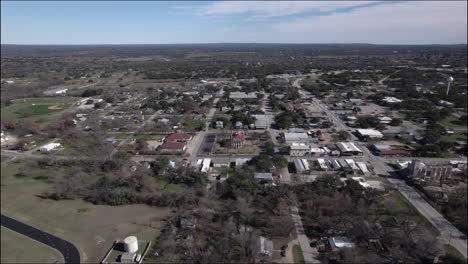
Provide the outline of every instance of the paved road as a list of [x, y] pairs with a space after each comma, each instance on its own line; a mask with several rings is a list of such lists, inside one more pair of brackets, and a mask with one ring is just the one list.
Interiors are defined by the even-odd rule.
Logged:
[[[80, 263], [80, 255], [78, 249], [71, 243], [55, 236], [46, 232], [40, 230], [36, 228], [13, 219], [4, 215], [1, 215], [1, 225], [12, 230], [49, 246], [58, 250], [63, 256], [66, 263]], [[21, 244], [16, 246], [21, 247]]]
[[[390, 183], [392, 183], [396, 188], [418, 211], [424, 217], [440, 232], [440, 236], [449, 244], [456, 248], [466, 259], [467, 255], [467, 242], [466, 237], [427, 202], [412, 188], [406, 184], [403, 180], [394, 178], [388, 178]], [[363, 158], [368, 160], [375, 168], [376, 172], [384, 176], [389, 176], [393, 169], [387, 165], [384, 158], [373, 155], [361, 142], [357, 142], [357, 138], [351, 133], [351, 142], [358, 144], [361, 148], [364, 154]], [[349, 128], [344, 123], [336, 114], [328, 110], [327, 107], [318, 100], [314, 100], [314, 103], [320, 108], [327, 113], [329, 117], [340, 129], [351, 132]]]
[[319, 254], [316, 248], [312, 248], [310, 245], [310, 242], [308, 238], [305, 233], [300, 215], [299, 216], [298, 208], [295, 206], [291, 206], [291, 215], [294, 222], [297, 235], [297, 239], [301, 248], [304, 258], [305, 263], [321, 263], [318, 259]]

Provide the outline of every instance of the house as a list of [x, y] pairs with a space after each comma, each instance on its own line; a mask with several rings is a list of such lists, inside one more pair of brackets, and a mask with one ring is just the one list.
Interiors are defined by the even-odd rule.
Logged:
[[244, 124], [240, 121], [237, 121], [235, 124], [235, 128], [238, 129], [242, 129], [243, 125]]
[[340, 142], [336, 144], [336, 145], [339, 150], [341, 154], [341, 156], [358, 155], [363, 155], [363, 153], [354, 143], [350, 142]]
[[218, 120], [218, 121], [215, 122], [215, 128], [218, 128], [222, 129], [223, 127], [223, 121]]
[[170, 120], [165, 118], [160, 118], [162, 119], [159, 119], [157, 123], [159, 124], [166, 125], [168, 124]]
[[454, 103], [449, 102], [444, 100], [440, 100], [438, 103], [439, 105], [449, 107], [453, 107], [455, 106]]
[[328, 238], [328, 243], [331, 249], [334, 250], [332, 249], [350, 248], [354, 248], [355, 246], [355, 245], [352, 241], [345, 237], [332, 237]]
[[245, 165], [249, 160], [250, 162], [250, 159], [244, 158], [237, 158], [235, 161], [235, 166], [236, 168], [240, 168]]
[[186, 142], [190, 141], [193, 137], [194, 136], [190, 134], [186, 134], [175, 133], [168, 135], [164, 140], [164, 141], [169, 142]]
[[273, 178], [272, 173], [255, 173], [254, 175], [254, 179], [260, 182], [273, 182]]
[[290, 156], [303, 156], [307, 155], [310, 151], [310, 146], [302, 143], [292, 143], [290, 147]]
[[49, 143], [39, 148], [39, 150], [40, 152], [47, 153], [57, 148], [61, 147], [61, 144], [59, 143], [51, 142], [53, 143]]
[[389, 124], [392, 120], [392, 118], [385, 116], [378, 116], [380, 117], [376, 117], [378, 118], [380, 123], [383, 124]]
[[309, 173], [310, 171], [310, 167], [309, 162], [305, 159], [295, 159], [294, 161], [294, 165], [297, 173], [303, 174], [305, 173]]
[[357, 129], [356, 132], [361, 139], [368, 138], [383, 138], [383, 134], [379, 131], [374, 129]]
[[291, 144], [295, 142], [302, 142], [307, 141], [309, 137], [307, 133], [284, 133], [284, 137], [285, 141], [287, 144]]
[[161, 152], [185, 152], [187, 147], [186, 148], [186, 144], [184, 142], [180, 142], [166, 141], [158, 147], [158, 150]]
[[240, 92], [231, 92], [229, 96], [230, 99], [257, 99], [257, 96], [255, 92], [250, 93]]
[[230, 143], [231, 147], [236, 148], [241, 148], [244, 144], [245, 140], [245, 136], [244, 131], [235, 131], [231, 134]]

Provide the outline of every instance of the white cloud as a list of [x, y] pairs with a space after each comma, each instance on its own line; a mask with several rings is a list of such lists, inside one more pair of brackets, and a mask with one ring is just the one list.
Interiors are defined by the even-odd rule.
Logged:
[[292, 21], [268, 24], [268, 30], [261, 32], [247, 32], [238, 38], [242, 39], [254, 37], [251, 41], [260, 42], [311, 43], [341, 43], [410, 44], [443, 44], [466, 43], [467, 35], [467, 1], [414, 1], [402, 3], [391, 3], [356, 9], [347, 13], [335, 13], [323, 16], [312, 16], [296, 19]]
[[359, 6], [370, 3], [374, 3], [371, 1], [270, 1], [234, 1], [232, 2], [214, 2], [196, 9], [196, 14], [205, 16], [208, 15], [213, 15], [217, 16], [222, 15], [249, 14], [253, 17], [263, 17], [263, 18], [284, 16], [304, 13], [309, 12], [321, 12], [332, 11], [337, 9], [353, 7]]

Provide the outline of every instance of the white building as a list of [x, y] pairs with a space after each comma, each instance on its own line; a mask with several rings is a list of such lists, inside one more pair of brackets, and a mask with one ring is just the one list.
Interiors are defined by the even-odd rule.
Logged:
[[350, 142], [340, 142], [336, 144], [336, 145], [339, 150], [341, 154], [341, 156], [352, 155], [362, 155], [363, 153], [354, 143]]
[[250, 93], [240, 92], [231, 92], [229, 96], [230, 99], [257, 99], [257, 96], [255, 92]]
[[386, 97], [381, 100], [387, 103], [393, 104], [400, 103], [403, 101], [399, 99], [394, 97]]
[[273, 180], [272, 173], [256, 173], [255, 172], [254, 177], [257, 181], [264, 182], [272, 182]]
[[209, 171], [211, 162], [211, 159], [203, 159], [201, 168], [201, 172], [205, 172], [205, 173]]
[[289, 144], [295, 142], [302, 142], [307, 141], [309, 137], [307, 133], [284, 133], [284, 136], [285, 142]]
[[310, 171], [310, 167], [309, 162], [305, 159], [295, 159], [294, 162], [295, 168], [297, 173], [303, 174], [305, 173], [309, 173]]
[[290, 147], [290, 156], [303, 156], [307, 155], [310, 151], [310, 147], [308, 145], [304, 144], [296, 143], [292, 143], [292, 144]]
[[39, 151], [42, 152], [47, 153], [59, 147], [61, 147], [61, 144], [59, 143], [51, 142], [53, 143], [49, 143], [39, 148]]
[[379, 120], [381, 124], [389, 124], [392, 120], [392, 118], [385, 116], [381, 116], [377, 117]]
[[320, 171], [321, 170], [327, 171], [328, 169], [328, 165], [327, 167], [326, 163], [324, 159], [317, 159], [317, 163], [319, 167]]
[[371, 138], [383, 138], [383, 134], [379, 131], [374, 129], [357, 129], [356, 131], [358, 135], [362, 138], [368, 137]]
[[57, 89], [47, 90], [49, 91], [44, 91], [44, 94], [47, 95], [51, 96], [58, 95], [65, 95], [67, 93], [68, 89], [66, 88], [55, 88]]

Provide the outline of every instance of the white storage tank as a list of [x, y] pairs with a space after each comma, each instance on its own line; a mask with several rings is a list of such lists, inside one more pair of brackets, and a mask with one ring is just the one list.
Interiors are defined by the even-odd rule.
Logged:
[[131, 253], [135, 253], [138, 249], [138, 244], [137, 237], [133, 236], [128, 236], [130, 237], [126, 237], [123, 242], [124, 246], [125, 253], [126, 252]]

